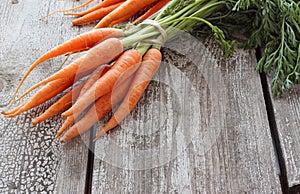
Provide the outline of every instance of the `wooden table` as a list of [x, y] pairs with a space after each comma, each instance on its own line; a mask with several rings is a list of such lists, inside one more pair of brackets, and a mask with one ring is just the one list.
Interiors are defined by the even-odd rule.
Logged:
[[[189, 37], [181, 37], [167, 45], [163, 50], [164, 60], [159, 71], [137, 106], [128, 118], [117, 128], [106, 135], [94, 144], [91, 139], [109, 117], [99, 122], [91, 131], [63, 145], [53, 137], [64, 120], [57, 116], [36, 126], [30, 124], [31, 119], [38, 115], [48, 107], [55, 99], [15, 118], [7, 119], [0, 115], [0, 193], [7, 193], [186, 193], [266, 193], [299, 192], [300, 184], [300, 87], [297, 86], [280, 98], [273, 98], [269, 91], [269, 79], [255, 71], [256, 55], [254, 50], [245, 51], [239, 50], [227, 59], [223, 60], [221, 48], [209, 38], [200, 41]], [[78, 28], [70, 26], [72, 18], [64, 17], [60, 14], [53, 15], [46, 20], [39, 19], [54, 10], [75, 6], [83, 2], [68, 0], [61, 1], [1, 0], [0, 5], [0, 109], [5, 110], [13, 92], [25, 71], [32, 62], [45, 51], [80, 33], [90, 30], [92, 26]], [[21, 93], [32, 84], [56, 71], [64, 58], [60, 57], [45, 62], [34, 70], [20, 91]]]

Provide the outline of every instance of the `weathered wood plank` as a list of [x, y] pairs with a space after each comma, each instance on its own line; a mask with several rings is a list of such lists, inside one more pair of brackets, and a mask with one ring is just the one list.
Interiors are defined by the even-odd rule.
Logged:
[[277, 98], [272, 95], [272, 101], [274, 112], [275, 120], [280, 142], [281, 149], [283, 153], [283, 160], [284, 158], [289, 187], [294, 187], [292, 186], [300, 185], [300, 86], [295, 86], [294, 88], [282, 96]]
[[[87, 167], [89, 134], [77, 139], [66, 145], [62, 145], [53, 137], [63, 121], [57, 116], [36, 126], [30, 124], [32, 118], [38, 115], [48, 107], [52, 103], [48, 103], [10, 120], [0, 115], [0, 193], [28, 193], [34, 192], [39, 193], [43, 192], [52, 193], [83, 193], [85, 188], [85, 183]], [[24, 0], [20, 1], [4, 0], [0, 4], [0, 85], [0, 109], [5, 110], [11, 96], [21, 77], [29, 66], [39, 55], [62, 42], [79, 33], [78, 28], [72, 28], [70, 23], [71, 19], [58, 14], [48, 18], [47, 22], [39, 19], [46, 15], [51, 11], [74, 6], [73, 1], [40, 1]], [[57, 70], [63, 60], [63, 58], [52, 59], [38, 67], [27, 80], [21, 90], [20, 93], [29, 88], [29, 86], [44, 78]], [[76, 4], [82, 3], [77, 1]]]
[[[210, 40], [202, 43], [194, 39], [182, 37], [167, 46], [163, 53], [164, 61], [156, 77], [131, 115], [115, 129], [96, 142], [92, 189], [94, 193], [228, 193], [280, 193], [281, 190], [276, 163], [259, 76], [255, 70], [255, 55], [253, 51], [238, 51], [226, 61], [222, 60], [222, 51]], [[110, 117], [108, 117], [97, 126], [98, 131]]]

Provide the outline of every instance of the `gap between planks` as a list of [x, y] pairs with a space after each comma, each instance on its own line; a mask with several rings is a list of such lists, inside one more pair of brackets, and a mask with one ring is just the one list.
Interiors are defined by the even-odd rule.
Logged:
[[[273, 141], [275, 155], [277, 160], [280, 174], [279, 175], [282, 191], [283, 193], [294, 194], [299, 194], [300, 192], [300, 185], [290, 188], [289, 185], [287, 175], [287, 171], [284, 157], [283, 152], [280, 141], [280, 139], [276, 122], [274, 107], [271, 98], [271, 92], [269, 89], [269, 87], [266, 73], [260, 73], [261, 84], [262, 86], [263, 92], [266, 108], [271, 136]], [[256, 53], [256, 57], [258, 62], [261, 58], [262, 56], [262, 50], [257, 48]]]

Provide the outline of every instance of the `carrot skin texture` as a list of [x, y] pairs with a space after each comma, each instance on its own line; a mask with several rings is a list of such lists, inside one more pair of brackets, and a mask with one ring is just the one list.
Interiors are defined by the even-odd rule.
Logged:
[[92, 22], [100, 19], [104, 17], [112, 11], [122, 4], [122, 3], [123, 2], [112, 5], [108, 7], [104, 7], [87, 14], [79, 18], [73, 20], [72, 23], [73, 26], [80, 25], [86, 23]]
[[135, 15], [131, 13], [131, 14], [126, 15], [123, 17], [119, 19], [115, 20], [111, 22], [110, 26], [113, 26], [127, 20], [128, 19], [132, 16]]
[[[141, 53], [136, 50], [132, 49], [124, 52], [113, 65], [111, 69], [92, 86], [85, 94], [81, 96], [73, 106], [68, 110], [62, 114], [62, 117], [68, 117], [76, 112], [80, 112], [86, 108], [92, 103], [100, 97], [113, 90], [114, 84], [123, 79], [124, 80], [132, 75], [140, 65], [142, 58]], [[126, 78], [119, 78], [124, 77]]]
[[158, 11], [163, 7], [169, 2], [171, 1], [169, 0], [161, 0], [159, 1], [152, 7], [142, 15], [131, 23], [134, 24], [135, 24], [139, 22], [143, 21], [148, 18], [152, 15]]
[[53, 97], [60, 93], [70, 86], [73, 83], [60, 79], [59, 80], [55, 80], [51, 82], [50, 82], [42, 88], [35, 94], [27, 100], [22, 104], [16, 108], [14, 112], [11, 111], [11, 112], [5, 114], [5, 117], [8, 118], [14, 117], [22, 113], [47, 101]]
[[100, 66], [95, 70], [94, 71], [89, 77], [84, 84], [84, 85], [80, 92], [79, 96], [81, 96], [90, 88], [91, 88], [94, 83], [108, 71], [111, 67], [110, 65], [102, 65]]
[[67, 93], [56, 102], [47, 109], [43, 114], [36, 118], [32, 121], [32, 124], [36, 124], [49, 118], [53, 116], [61, 111], [63, 111], [71, 107], [73, 103], [77, 100], [77, 98], [85, 92], [92, 84], [94, 82], [100, 77], [107, 72], [110, 67], [109, 65], [100, 65], [89, 77], [89, 78], [80, 84], [79, 84]]
[[106, 27], [110, 26], [112, 22], [121, 18], [129, 14], [134, 14], [143, 9], [149, 6], [153, 3], [157, 1], [155, 0], [127, 0], [121, 5], [103, 18], [102, 19], [96, 26], [95, 29], [100, 28]]
[[[111, 92], [99, 98], [86, 114], [84, 117], [83, 117], [67, 131], [64, 135], [60, 140], [60, 142], [64, 143], [77, 136], [81, 134], [82, 134], [88, 130], [96, 123], [109, 113], [116, 104], [124, 98], [132, 81], [133, 76], [129, 78], [123, 82], [118, 86], [114, 86], [117, 88]], [[70, 122], [74, 122], [75, 119], [74, 116], [69, 116], [66, 121]], [[59, 135], [63, 132], [62, 130]]]
[[124, 35], [123, 31], [119, 29], [109, 28], [104, 28], [96, 31], [95, 30], [84, 33], [73, 38], [61, 44], [47, 52], [41, 56], [31, 65], [22, 78], [14, 94], [14, 98], [27, 77], [33, 69], [41, 63], [51, 58], [52, 58], [65, 54], [69, 53], [76, 52], [88, 49], [92, 47], [98, 43], [109, 38], [116, 38], [123, 37]]
[[[68, 97], [70, 102], [71, 102], [70, 106], [66, 108], [70, 108], [72, 104], [76, 101], [78, 97], [83, 95], [93, 84], [95, 82], [102, 76], [107, 72], [110, 67], [109, 65], [102, 65], [96, 69], [82, 85], [79, 91], [73, 91], [75, 92], [73, 95], [72, 90]], [[59, 130], [56, 135], [56, 138], [62, 134], [74, 121], [79, 115], [74, 115], [69, 117], [68, 117]]]
[[34, 125], [35, 125], [55, 115], [61, 111], [63, 111], [71, 107], [73, 101], [76, 100], [79, 95], [80, 91], [84, 85], [84, 82], [75, 87], [63, 96], [57, 101], [53, 104], [42, 114], [34, 119], [31, 123]]
[[68, 15], [81, 16], [85, 15], [101, 8], [107, 7], [117, 3], [124, 2], [124, 0], [107, 0], [103, 1], [96, 5], [84, 11], [75, 13], [68, 14]]
[[120, 55], [123, 51], [123, 46], [121, 42], [116, 38], [110, 38], [100, 43], [93, 47], [85, 54], [75, 60], [70, 64], [54, 74], [47, 78], [36, 84], [30, 88], [23, 94], [18, 98], [22, 98], [33, 90], [40, 86], [57, 79], [72, 80], [73, 83], [76, 78], [80, 78], [88, 74], [100, 65], [108, 63]]
[[150, 82], [150, 81], [155, 74], [157, 70], [159, 67], [162, 57], [161, 52], [157, 49], [152, 48], [148, 50], [143, 59], [142, 65], [140, 67], [137, 72], [126, 96], [121, 104], [108, 122], [100, 132], [99, 132], [94, 140], [95, 141], [102, 137], [106, 132], [115, 127], [128, 115], [135, 106], [139, 100]]

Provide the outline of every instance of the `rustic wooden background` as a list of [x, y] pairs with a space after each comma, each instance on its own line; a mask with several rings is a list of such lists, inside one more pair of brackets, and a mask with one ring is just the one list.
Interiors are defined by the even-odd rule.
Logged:
[[[168, 44], [163, 50], [164, 60], [155, 78], [130, 116], [117, 128], [106, 135], [95, 144], [91, 143], [92, 138], [109, 117], [100, 122], [89, 132], [65, 145], [52, 138], [64, 120], [57, 116], [36, 126], [30, 124], [31, 119], [38, 115], [48, 107], [55, 99], [13, 119], [6, 119], [0, 115], [0, 192], [4, 193], [163, 193], [298, 193], [300, 186], [300, 87], [297, 86], [280, 98], [274, 98], [269, 92], [269, 78], [255, 72], [256, 54], [254, 50], [245, 51], [238, 50], [225, 61], [219, 47], [210, 37], [200, 41], [188, 36], [183, 36]], [[13, 91], [27, 68], [42, 53], [78, 34], [90, 30], [92, 26], [78, 27], [71, 27], [71, 18], [58, 14], [52, 16], [45, 20], [39, 19], [52, 11], [72, 7], [85, 1], [61, 0], [38, 1], [30, 0], [1, 0], [0, 5], [0, 109], [5, 110]], [[20, 93], [37, 81], [56, 71], [64, 58], [60, 57], [45, 62], [34, 71], [23, 86]]]

